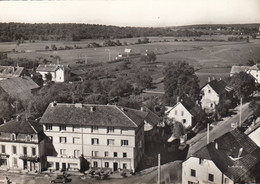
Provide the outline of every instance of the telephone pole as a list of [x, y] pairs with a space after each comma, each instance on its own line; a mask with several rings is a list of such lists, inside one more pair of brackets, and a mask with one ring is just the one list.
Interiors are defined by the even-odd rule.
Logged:
[[160, 184], [161, 176], [161, 170], [160, 157], [160, 152], [158, 155], [158, 184]]

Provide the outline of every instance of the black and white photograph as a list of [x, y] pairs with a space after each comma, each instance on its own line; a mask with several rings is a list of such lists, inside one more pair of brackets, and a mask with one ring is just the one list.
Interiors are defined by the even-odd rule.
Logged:
[[260, 184], [260, 178], [260, 0], [65, 0], [0, 0], [0, 184], [39, 184], [58, 183], [81, 184]]

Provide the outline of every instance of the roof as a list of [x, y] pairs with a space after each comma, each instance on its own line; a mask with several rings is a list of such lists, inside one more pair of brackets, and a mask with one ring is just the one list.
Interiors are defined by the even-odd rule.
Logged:
[[29, 120], [21, 119], [23, 120], [12, 120], [8, 122], [1, 125], [0, 126], [0, 132], [11, 133], [31, 134], [37, 134], [43, 130], [42, 125], [36, 122], [29, 122]]
[[136, 128], [144, 125], [144, 118], [146, 117], [146, 113], [139, 110], [132, 109], [128, 108], [123, 108], [113, 105], [108, 105], [86, 104], [75, 104], [55, 103], [51, 103], [45, 112], [40, 121], [41, 124], [66, 124], [75, 125], [104, 126], [125, 127], [132, 128]]
[[14, 98], [20, 99], [20, 100], [24, 101], [29, 100], [32, 96], [31, 90], [39, 88], [39, 86], [29, 77], [26, 76], [24, 77], [13, 78], [5, 80], [0, 80], [0, 87], [9, 95]]
[[20, 67], [6, 66], [0, 66], [0, 78], [11, 78], [20, 77], [22, 74], [24, 70], [24, 67]]
[[83, 75], [87, 73], [87, 72], [82, 69], [78, 69], [74, 70], [71, 70], [71, 73], [75, 75]]
[[[202, 158], [203, 159], [212, 160], [219, 169], [223, 173], [227, 176], [234, 181], [239, 181], [242, 177], [248, 178], [244, 176], [250, 177], [252, 173], [251, 172], [256, 165], [260, 163], [260, 148], [246, 135], [237, 129], [232, 131], [225, 134], [209, 144], [205, 146], [193, 154], [192, 157]], [[241, 148], [243, 148], [241, 156], [237, 158], [240, 151], [241, 153]]]
[[208, 85], [210, 85], [213, 90], [218, 94], [220, 95], [225, 93], [226, 92], [230, 91], [230, 88], [228, 87], [226, 82], [222, 80], [215, 80], [217, 79], [213, 80], [207, 83], [205, 86]]
[[233, 74], [235, 73], [246, 72], [249, 70], [259, 70], [257, 66], [258, 65], [253, 65], [255, 66], [232, 66], [230, 73]]
[[39, 71], [46, 72], [54, 72], [58, 70], [60, 68], [67, 70], [71, 70], [70, 69], [68, 65], [60, 65], [54, 64], [50, 64], [48, 65], [39, 65], [36, 70], [38, 73]]

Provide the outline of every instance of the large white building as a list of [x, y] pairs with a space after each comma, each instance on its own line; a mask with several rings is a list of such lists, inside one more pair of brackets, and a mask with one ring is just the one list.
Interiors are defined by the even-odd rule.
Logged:
[[196, 184], [200, 183], [219, 184], [252, 183], [256, 183], [260, 181], [259, 173], [260, 159], [260, 149], [248, 136], [236, 129], [232, 131], [225, 134], [219, 138], [214, 141], [203, 147], [188, 158], [183, 162], [182, 167], [182, 184]]
[[40, 73], [42, 75], [42, 79], [45, 80], [46, 80], [46, 74], [51, 74], [53, 83], [54, 82], [64, 82], [69, 80], [70, 74], [70, 69], [68, 65], [50, 64], [46, 65], [39, 65], [36, 70], [36, 72]]
[[10, 169], [24, 170], [35, 171], [40, 171], [41, 168], [44, 167], [44, 152], [42, 143], [44, 139], [44, 135], [43, 133], [42, 126], [35, 122], [31, 122], [24, 120], [16, 119], [18, 120], [13, 120], [1, 125], [0, 126], [0, 168], [5, 170]]
[[53, 143], [54, 148], [54, 152], [47, 150], [48, 153], [53, 153], [46, 157], [49, 165], [49, 169], [81, 169], [82, 165], [82, 158], [86, 159], [89, 163], [89, 167], [100, 168], [109, 168], [116, 172], [120, 168], [135, 171], [144, 153], [144, 119], [148, 113], [142, 111], [126, 108], [121, 108], [114, 105], [100, 105], [78, 104], [65, 104], [52, 102], [48, 107], [40, 121], [44, 128], [45, 133]]

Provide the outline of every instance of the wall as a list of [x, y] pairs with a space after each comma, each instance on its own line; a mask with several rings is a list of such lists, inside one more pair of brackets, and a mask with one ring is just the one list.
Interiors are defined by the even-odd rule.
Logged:
[[[220, 99], [219, 100], [219, 95], [212, 89], [210, 85], [207, 84], [202, 90], [204, 94], [203, 95], [201, 101], [202, 109], [215, 109], [215, 105], [217, 105], [218, 104]], [[212, 108], [211, 106], [212, 103]]]

